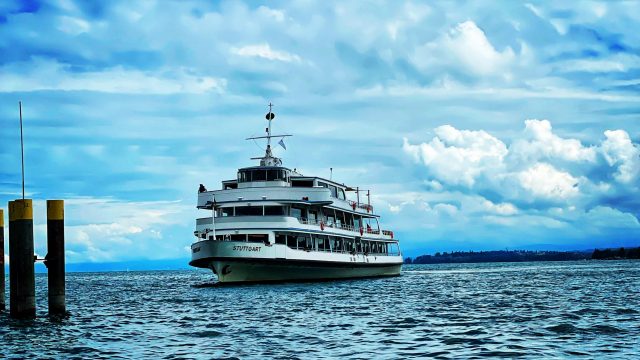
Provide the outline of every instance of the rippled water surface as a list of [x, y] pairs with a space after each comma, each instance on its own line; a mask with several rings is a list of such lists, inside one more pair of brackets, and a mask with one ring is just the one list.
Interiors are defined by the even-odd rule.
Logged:
[[640, 358], [640, 261], [568, 263], [476, 264], [405, 266], [401, 277], [314, 283], [194, 287], [212, 281], [213, 275], [205, 271], [174, 271], [115, 273], [68, 273], [68, 307], [73, 316], [57, 323], [46, 318], [46, 276], [37, 275], [39, 318], [34, 321], [15, 321], [0, 313], [0, 357], [111, 358], [201, 358], [224, 357], [253, 358], [285, 357], [292, 358], [365, 358], [432, 357], [447, 358], [512, 357], [586, 357]]

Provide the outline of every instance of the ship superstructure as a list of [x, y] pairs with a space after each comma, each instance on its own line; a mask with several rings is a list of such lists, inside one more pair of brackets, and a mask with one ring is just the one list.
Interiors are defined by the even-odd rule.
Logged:
[[[252, 159], [259, 160], [259, 166], [240, 168], [235, 179], [223, 181], [221, 190], [208, 191], [201, 185], [199, 190], [197, 207], [208, 212], [208, 216], [196, 219], [195, 241], [192, 245], [192, 266], [211, 269], [221, 282], [249, 282], [348, 278], [399, 275], [403, 261], [398, 242], [391, 231], [381, 229], [379, 216], [374, 213], [369, 192], [317, 176], [307, 176], [283, 166], [281, 160], [273, 155], [271, 139], [282, 139], [291, 135], [272, 135], [271, 124], [275, 116], [269, 103], [269, 111], [266, 116], [268, 123], [265, 136], [250, 137], [246, 140], [266, 139], [267, 144], [264, 156]], [[367, 202], [360, 201], [366, 195]]]

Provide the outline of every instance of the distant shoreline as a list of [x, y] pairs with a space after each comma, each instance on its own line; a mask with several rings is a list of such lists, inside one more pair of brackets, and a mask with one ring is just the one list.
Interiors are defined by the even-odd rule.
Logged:
[[475, 263], [498, 262], [518, 262], [541, 261], [565, 261], [588, 260], [611, 260], [640, 259], [640, 247], [634, 248], [599, 249], [580, 251], [530, 251], [518, 250], [486, 251], [474, 252], [476, 251], [462, 252], [463, 251], [437, 253], [433, 255], [423, 255], [413, 258], [409, 257], [405, 258], [404, 264], [434, 264], [457, 263]]

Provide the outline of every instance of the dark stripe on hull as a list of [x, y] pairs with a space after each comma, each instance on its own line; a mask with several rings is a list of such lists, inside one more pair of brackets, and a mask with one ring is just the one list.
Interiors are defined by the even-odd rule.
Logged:
[[374, 263], [352, 262], [339, 262], [331, 261], [309, 260], [283, 259], [257, 258], [233, 257], [209, 257], [190, 261], [189, 265], [192, 266], [202, 268], [209, 268], [209, 264], [213, 261], [227, 261], [253, 263], [286, 266], [320, 267], [343, 268], [363, 268], [380, 267], [399, 266], [403, 263]]
[[326, 261], [312, 261], [269, 259], [223, 258], [212, 258], [199, 259], [190, 264], [194, 266], [212, 269], [217, 276], [219, 281], [224, 283], [247, 282], [270, 282], [287, 281], [343, 279], [386, 276], [396, 276], [400, 274], [402, 264], [344, 263], [338, 263]]

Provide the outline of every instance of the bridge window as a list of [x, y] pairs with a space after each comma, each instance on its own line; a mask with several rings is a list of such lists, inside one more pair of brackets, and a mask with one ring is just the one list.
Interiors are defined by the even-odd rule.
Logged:
[[346, 198], [344, 190], [340, 188], [339, 190], [338, 188], [338, 198], [342, 200], [346, 200]]
[[252, 181], [265, 181], [267, 177], [267, 171], [265, 170], [253, 170], [251, 171], [252, 175]]
[[264, 215], [267, 216], [284, 216], [285, 212], [285, 207], [283, 206], [265, 206], [264, 209]]
[[286, 181], [286, 170], [275, 169], [273, 170], [267, 170], [267, 181]]
[[261, 206], [245, 206], [243, 207], [236, 207], [235, 210], [235, 215], [238, 216], [262, 216], [263, 214], [263, 207]]

